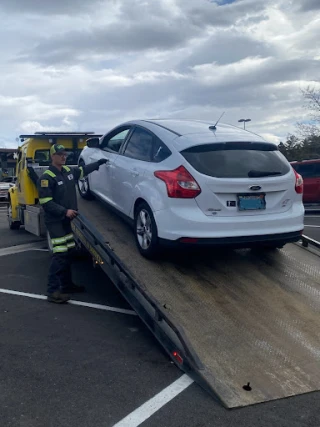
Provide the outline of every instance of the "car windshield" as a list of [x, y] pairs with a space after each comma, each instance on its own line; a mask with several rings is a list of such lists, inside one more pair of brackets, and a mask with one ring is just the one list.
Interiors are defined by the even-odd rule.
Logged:
[[231, 142], [229, 143], [220, 143], [199, 145], [183, 150], [181, 153], [188, 162], [199, 172], [208, 176], [220, 178], [248, 178], [286, 175], [290, 170], [290, 165], [283, 155], [279, 152], [274, 144], [249, 142]]

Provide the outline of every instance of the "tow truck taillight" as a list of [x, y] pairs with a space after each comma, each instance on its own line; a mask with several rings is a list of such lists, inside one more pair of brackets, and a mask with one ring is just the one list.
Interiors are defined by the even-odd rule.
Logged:
[[173, 198], [195, 198], [202, 192], [198, 184], [191, 174], [187, 170], [184, 166], [181, 166], [176, 169], [171, 171], [158, 171], [154, 172], [155, 176], [165, 182], [167, 189], [168, 197]]
[[295, 188], [296, 193], [301, 194], [303, 193], [303, 179], [301, 175], [299, 174], [294, 170], [295, 175], [296, 179]]
[[179, 364], [182, 364], [183, 363], [183, 359], [180, 354], [176, 351], [175, 350], [172, 354], [173, 356]]

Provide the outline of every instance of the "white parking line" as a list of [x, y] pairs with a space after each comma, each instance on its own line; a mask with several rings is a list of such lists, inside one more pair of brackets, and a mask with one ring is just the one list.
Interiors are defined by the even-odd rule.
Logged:
[[[117, 308], [104, 305], [90, 303], [79, 301], [73, 300], [69, 300], [68, 302], [69, 304], [91, 308], [107, 311], [136, 316], [137, 314], [132, 310]], [[47, 298], [45, 295], [29, 293], [0, 288], [0, 293], [8, 294], [11, 295], [22, 296], [35, 299], [46, 300]]]
[[4, 256], [23, 252], [33, 250], [39, 250], [43, 249], [46, 244], [43, 240], [38, 242], [30, 243], [18, 245], [0, 249], [0, 256]]
[[305, 223], [304, 227], [315, 228], [320, 228], [320, 225], [306, 225]]
[[184, 374], [177, 380], [134, 411], [116, 424], [112, 427], [137, 427], [149, 418], [166, 404], [173, 399], [184, 390], [194, 382], [188, 375]]

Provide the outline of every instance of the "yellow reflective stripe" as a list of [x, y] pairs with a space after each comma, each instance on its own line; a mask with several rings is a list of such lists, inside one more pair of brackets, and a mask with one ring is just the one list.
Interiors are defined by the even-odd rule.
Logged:
[[81, 171], [79, 179], [81, 179], [79, 180], [83, 179], [84, 175], [83, 167], [81, 165], [79, 168], [80, 172]]
[[51, 240], [53, 245], [56, 246], [54, 245], [58, 245], [62, 243], [66, 243], [66, 241], [65, 237], [61, 237], [63, 238], [55, 238]]
[[66, 246], [57, 246], [53, 247], [53, 253], [61, 253], [66, 252], [68, 251], [68, 247]]
[[47, 170], [43, 173], [46, 174], [52, 177], [53, 178], [57, 177], [56, 176], [52, 171], [48, 170]]
[[74, 237], [72, 233], [70, 234], [69, 234], [65, 236], [64, 237], [66, 241], [71, 240], [73, 240]]
[[63, 170], [64, 169], [68, 172], [72, 171], [71, 170], [68, 166], [63, 166]]
[[52, 197], [48, 197], [46, 198], [40, 198], [39, 200], [40, 204], [44, 204], [49, 202], [50, 201], [54, 199]]
[[67, 243], [67, 245], [68, 249], [73, 248], [76, 246], [75, 242], [71, 242]]

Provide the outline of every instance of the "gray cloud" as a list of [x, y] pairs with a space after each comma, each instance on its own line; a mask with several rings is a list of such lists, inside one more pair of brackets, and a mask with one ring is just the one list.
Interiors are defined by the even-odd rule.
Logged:
[[137, 52], [150, 49], [165, 50], [172, 49], [184, 44], [191, 37], [199, 34], [199, 29], [190, 27], [184, 24], [178, 28], [166, 22], [157, 21], [146, 23], [128, 23], [125, 25], [114, 24], [110, 25], [106, 28], [96, 28], [93, 30], [70, 32], [55, 38], [49, 38], [43, 41], [27, 54], [21, 55], [20, 59], [33, 61], [45, 64], [67, 62], [74, 61], [87, 54], [122, 54], [125, 52]]
[[[0, 48], [2, 63], [0, 74], [1, 89], [0, 100], [0, 124], [5, 141], [13, 139], [21, 129], [45, 129], [76, 130], [91, 129], [102, 133], [123, 120], [154, 116], [206, 118], [218, 117], [222, 111], [226, 110], [225, 120], [235, 124], [242, 113], [252, 118], [251, 128], [255, 131], [284, 135], [294, 131], [294, 123], [306, 114], [299, 89], [310, 80], [319, 78], [319, 62], [316, 47], [318, 30], [316, 13], [306, 14], [291, 6], [284, 0], [241, 0], [222, 6], [206, 0], [98, 0], [94, 3], [83, 0], [67, 0], [54, 2], [23, 0], [2, 0], [0, 4], [1, 21], [0, 38], [6, 41]], [[315, 3], [309, 1], [304, 3], [308, 11]], [[29, 28], [21, 40], [22, 27]], [[13, 57], [25, 62], [13, 61]]]
[[[28, 60], [44, 64], [67, 63], [78, 60], [87, 54], [115, 54], [127, 52], [139, 52], [150, 49], [163, 50], [168, 50], [187, 45], [195, 37], [204, 36], [207, 27], [226, 27], [234, 24], [237, 19], [258, 21], [266, 18], [261, 12], [261, 5], [259, 1], [245, 0], [232, 4], [221, 6], [206, 1], [192, 0], [186, 4], [179, 0], [174, 9], [170, 10], [167, 2], [157, 2], [153, 1], [147, 2], [136, 0], [134, 8], [131, 2], [118, 2], [118, 18], [117, 22], [104, 26], [89, 25], [85, 29], [64, 32], [63, 34], [42, 40], [36, 47], [19, 56], [18, 60]], [[222, 37], [217, 37], [218, 41], [222, 42]], [[82, 0], [72, 0], [78, 3]], [[104, 2], [106, 7], [109, 2]]]
[[25, 13], [32, 13], [38, 15], [49, 15], [51, 14], [62, 15], [66, 14], [75, 15], [79, 14], [81, 12], [85, 12], [92, 9], [93, 4], [98, 2], [98, 0], [92, 0], [89, 2], [86, 0], [40, 0], [1, 0], [0, 6], [0, 10], [6, 11], [12, 13], [20, 14]]
[[[256, 16], [257, 14], [260, 16], [266, 4], [266, 2], [262, 0], [244, 0], [235, 2], [231, 4], [227, 4], [223, 6], [218, 6], [217, 4], [209, 2], [204, 2], [192, 0], [192, 4], [186, 12], [190, 19], [193, 23], [199, 25], [222, 26], [234, 25], [239, 20], [246, 19], [250, 16]], [[180, 0], [180, 4], [183, 5], [183, 0]]]
[[215, 62], [218, 64], [225, 64], [237, 62], [247, 57], [253, 57], [258, 56], [265, 57], [272, 56], [276, 50], [275, 46], [262, 41], [257, 40], [236, 30], [228, 30], [215, 33], [187, 58], [183, 60], [180, 64], [182, 68], [209, 63]]
[[311, 11], [320, 10], [320, 4], [319, 0], [302, 0], [300, 9], [303, 11]]

